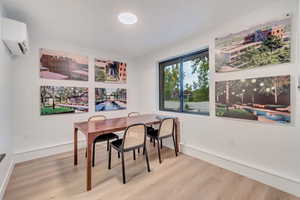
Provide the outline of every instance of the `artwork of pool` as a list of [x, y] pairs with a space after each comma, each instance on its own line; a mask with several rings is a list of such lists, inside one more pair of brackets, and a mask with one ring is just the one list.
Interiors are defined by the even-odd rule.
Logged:
[[265, 118], [276, 122], [283, 123], [290, 123], [291, 119], [291, 117], [286, 115], [276, 114], [272, 114], [266, 111], [259, 110], [255, 109], [245, 108], [243, 109], [254, 114], [257, 116], [261, 116], [265, 117]]
[[103, 111], [121, 110], [126, 109], [126, 107], [119, 105], [117, 102], [113, 101], [101, 101], [103, 102], [96, 103], [96, 112]]

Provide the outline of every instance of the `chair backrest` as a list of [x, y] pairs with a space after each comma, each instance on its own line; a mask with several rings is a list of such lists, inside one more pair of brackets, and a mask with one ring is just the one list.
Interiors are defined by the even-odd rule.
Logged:
[[166, 118], [162, 120], [159, 128], [159, 137], [162, 137], [172, 135], [174, 131], [175, 119], [173, 118]]
[[124, 149], [126, 149], [142, 145], [145, 143], [146, 139], [146, 128], [145, 124], [135, 124], [128, 127], [127, 128], [124, 134], [123, 140], [123, 144], [122, 144]]
[[132, 112], [128, 114], [128, 118], [129, 117], [139, 116], [141, 114], [138, 112]]
[[88, 120], [89, 122], [94, 121], [99, 121], [106, 120], [106, 117], [103, 115], [97, 115], [90, 117]]

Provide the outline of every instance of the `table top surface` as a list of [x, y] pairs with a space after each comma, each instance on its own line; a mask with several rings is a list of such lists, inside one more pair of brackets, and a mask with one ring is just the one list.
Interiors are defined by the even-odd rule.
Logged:
[[142, 123], [147, 125], [156, 124], [160, 123], [161, 120], [165, 118], [170, 116], [159, 115], [155, 114], [144, 114], [146, 115], [141, 115], [132, 117], [128, 117], [112, 118], [104, 120], [98, 121], [92, 121], [88, 122], [88, 121], [74, 123], [74, 128], [78, 128], [81, 132], [88, 134], [99, 133], [106, 133], [124, 130], [125, 129], [129, 126], [133, 124]]

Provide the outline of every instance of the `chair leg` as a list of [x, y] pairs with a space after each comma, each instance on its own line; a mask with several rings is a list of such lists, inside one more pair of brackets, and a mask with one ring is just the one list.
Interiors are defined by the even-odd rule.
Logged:
[[159, 138], [157, 138], [157, 146], [159, 159], [159, 163], [163, 162], [161, 160], [160, 146], [159, 143]]
[[146, 159], [147, 167], [148, 172], [150, 172], [150, 166], [149, 162], [148, 153], [146, 148], [144, 145], [144, 150]]
[[143, 155], [145, 155], [145, 147], [146, 149], [145, 145], [146, 147], [146, 143], [143, 148]]
[[124, 154], [124, 152], [121, 152], [122, 162], [122, 170], [123, 180], [123, 184], [126, 184], [125, 170]]
[[94, 141], [93, 146], [93, 152], [92, 165], [94, 168], [95, 164], [95, 144], [96, 144]]
[[140, 152], [140, 148], [138, 148], [138, 155]]
[[109, 151], [109, 139], [107, 139], [107, 151]]
[[162, 150], [163, 146], [162, 138], [160, 140], [161, 148]]
[[[118, 150], [118, 159], [120, 159], [120, 152]], [[117, 136], [117, 139], [119, 139], [119, 136]]]
[[133, 159], [136, 160], [135, 148], [133, 151]]
[[175, 140], [175, 137], [173, 133], [172, 135], [174, 146], [175, 153], [176, 157], [178, 156], [177, 152], [177, 148]]
[[85, 153], [85, 158], [87, 158], [87, 147]]
[[153, 145], [155, 148], [155, 139], [153, 137]]
[[[110, 144], [109, 146], [109, 158], [108, 165], [108, 169], [111, 169], [111, 148], [112, 148]], [[119, 153], [119, 152], [118, 151], [118, 153]]]

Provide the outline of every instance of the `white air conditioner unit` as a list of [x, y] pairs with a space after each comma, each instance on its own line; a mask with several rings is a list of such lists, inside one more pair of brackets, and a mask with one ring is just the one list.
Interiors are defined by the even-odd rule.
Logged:
[[2, 18], [2, 39], [10, 51], [13, 55], [24, 55], [28, 52], [29, 48], [28, 36], [27, 31], [27, 25], [24, 23], [10, 19], [6, 18]]

